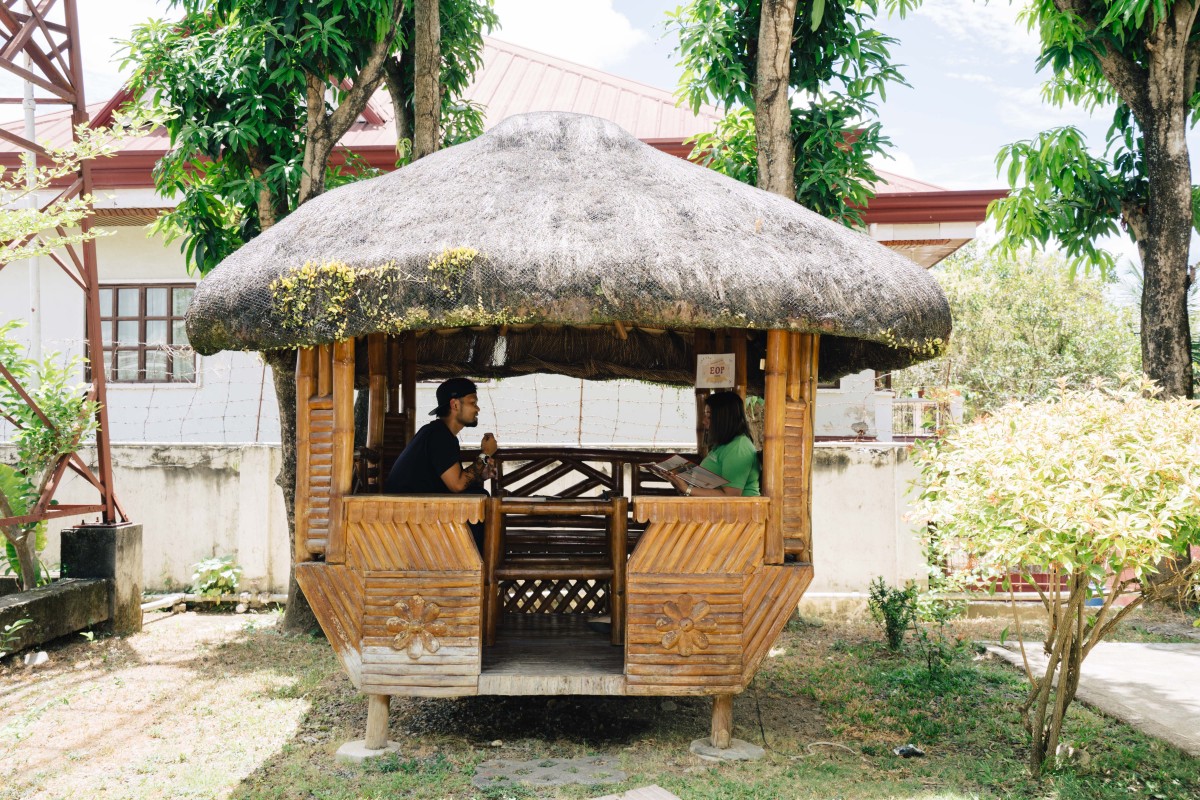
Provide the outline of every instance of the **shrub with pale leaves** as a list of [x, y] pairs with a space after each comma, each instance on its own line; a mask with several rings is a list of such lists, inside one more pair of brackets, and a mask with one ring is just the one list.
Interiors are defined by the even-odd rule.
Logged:
[[974, 578], [998, 578], [1032, 565], [1057, 566], [1063, 574], [1083, 571], [1098, 585], [1128, 569], [1139, 579], [1166, 557], [1186, 555], [1188, 546], [1200, 543], [1200, 403], [1183, 399], [1154, 400], [1152, 385], [1137, 383], [1113, 391], [1099, 388], [1060, 392], [1043, 402], [1011, 405], [960, 429], [916, 454], [924, 482], [913, 516], [930, 523], [937, 546], [971, 554], [976, 564]]

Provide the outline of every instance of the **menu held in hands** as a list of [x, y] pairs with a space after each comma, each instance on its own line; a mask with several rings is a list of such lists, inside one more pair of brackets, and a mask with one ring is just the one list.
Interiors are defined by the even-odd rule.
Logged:
[[646, 465], [648, 470], [661, 477], [677, 476], [686, 483], [695, 487], [709, 489], [721, 487], [727, 483], [726, 479], [687, 460], [680, 455], [675, 454], [661, 462]]

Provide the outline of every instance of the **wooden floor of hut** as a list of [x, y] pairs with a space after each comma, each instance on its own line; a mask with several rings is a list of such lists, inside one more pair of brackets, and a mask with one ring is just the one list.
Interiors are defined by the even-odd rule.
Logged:
[[502, 616], [494, 646], [484, 648], [482, 672], [479, 681], [479, 694], [510, 695], [620, 695], [625, 693], [623, 666], [624, 647], [611, 645], [609, 633], [589, 628], [586, 616], [578, 614], [509, 614]]

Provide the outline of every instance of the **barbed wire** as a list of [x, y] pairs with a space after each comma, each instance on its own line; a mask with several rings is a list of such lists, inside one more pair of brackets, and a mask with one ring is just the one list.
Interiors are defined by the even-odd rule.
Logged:
[[[657, 447], [694, 446], [695, 403], [693, 390], [627, 380], [596, 383], [552, 374], [478, 381], [480, 409], [478, 432], [491, 431], [506, 445], [568, 444], [578, 446], [645, 445]], [[195, 358], [194, 380], [161, 381], [162, 370], [121, 370], [122, 381], [110, 376], [108, 385], [109, 427], [113, 444], [150, 443], [251, 443], [274, 444], [279, 443], [279, 416], [270, 369], [256, 353], [227, 353]], [[190, 358], [191, 348], [144, 343], [121, 343], [121, 348], [138, 348], [150, 353], [163, 353], [169, 370], [174, 358]], [[82, 357], [85, 349], [81, 339], [53, 339], [42, 341], [45, 353], [58, 352], [60, 358]], [[416, 407], [419, 427], [436, 404], [436, 381], [418, 383]], [[0, 442], [11, 442], [13, 427], [0, 419]], [[474, 434], [469, 430], [463, 434], [463, 442], [472, 443]], [[85, 375], [81, 364], [77, 379], [82, 383]]]

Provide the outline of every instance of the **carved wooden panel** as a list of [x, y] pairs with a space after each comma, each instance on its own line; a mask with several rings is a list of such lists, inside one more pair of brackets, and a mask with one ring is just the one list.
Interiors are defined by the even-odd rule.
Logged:
[[383, 497], [355, 496], [344, 500], [347, 534], [347, 563], [362, 570], [440, 571], [453, 570], [481, 574], [482, 563], [467, 523], [482, 520], [483, 497]]
[[363, 636], [362, 691], [366, 693], [423, 696], [456, 696], [476, 694], [481, 665], [481, 618], [482, 576], [479, 570], [472, 572], [369, 572], [366, 579]]
[[629, 602], [626, 627], [626, 693], [659, 695], [718, 694], [741, 691], [742, 685], [743, 575], [719, 576], [708, 574], [680, 576], [630, 576], [628, 586]]
[[304, 562], [296, 565], [296, 579], [309, 602], [318, 621], [356, 688], [362, 687], [362, 655], [361, 650], [364, 592], [362, 576], [346, 566], [325, 564], [318, 562]]
[[743, 679], [747, 683], [752, 679], [761, 662], [783, 629], [813, 577], [812, 565], [787, 564], [779, 566], [761, 566], [745, 578], [744, 591], [744, 658]]

